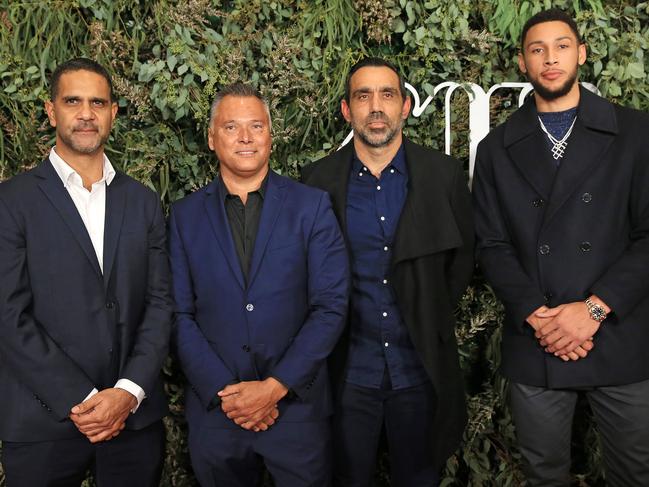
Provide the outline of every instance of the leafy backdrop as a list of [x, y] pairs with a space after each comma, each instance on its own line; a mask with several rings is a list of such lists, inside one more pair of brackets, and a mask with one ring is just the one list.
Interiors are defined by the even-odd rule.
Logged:
[[[349, 132], [338, 110], [346, 72], [356, 60], [371, 53], [394, 61], [411, 84], [430, 95], [434, 86], [444, 81], [474, 82], [486, 89], [499, 82], [520, 80], [515, 61], [520, 31], [525, 20], [540, 9], [558, 5], [574, 15], [588, 44], [589, 61], [581, 73], [582, 80], [596, 84], [605, 97], [625, 105], [649, 111], [649, 57], [649, 3], [630, 0], [411, 0], [150, 0], [78, 0], [20, 1], [1, 0], [0, 15], [0, 181], [33, 167], [46, 155], [54, 139], [42, 107], [47, 95], [49, 74], [59, 62], [81, 55], [97, 59], [111, 71], [119, 99], [120, 112], [107, 148], [108, 156], [117, 167], [158, 191], [165, 206], [210, 181], [217, 167], [205, 141], [209, 103], [220, 86], [239, 79], [253, 82], [271, 100], [274, 140], [271, 167], [295, 178], [299, 167], [334, 150]], [[497, 374], [502, 308], [478, 274], [459, 307], [458, 337], [469, 398], [470, 420], [461, 449], [448, 461], [443, 486], [521, 486], [520, 458], [514, 445], [513, 428], [504, 400], [505, 383]], [[188, 460], [183, 419], [182, 376], [172, 358], [165, 368], [171, 413], [167, 420], [167, 455], [162, 486], [195, 486]], [[574, 431], [574, 485], [602, 485], [602, 473], [597, 436], [586, 404], [580, 404]], [[433, 147], [443, 147], [443, 103], [439, 95], [420, 118], [409, 118], [405, 131], [414, 141]], [[468, 166], [468, 98], [458, 91], [453, 97], [453, 154]], [[517, 104], [513, 94], [504, 93], [491, 99], [493, 123], [501, 122]], [[384, 456], [377, 469], [378, 485], [389, 486]]]

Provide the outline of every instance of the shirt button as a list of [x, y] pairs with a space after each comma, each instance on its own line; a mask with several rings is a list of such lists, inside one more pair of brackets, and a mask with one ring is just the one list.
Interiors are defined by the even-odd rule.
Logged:
[[380, 219], [381, 221], [385, 221], [385, 217], [383, 216], [381, 216]]
[[383, 312], [382, 315], [383, 317], [387, 317], [388, 315], [388, 313], [387, 312]]
[[384, 344], [384, 348], [385, 346], [387, 348], [389, 345], [388, 341], [387, 343], [386, 341]]
[[388, 246], [384, 246], [383, 249], [383, 250], [387, 252], [389, 249], [389, 247]]
[[387, 279], [383, 279], [383, 284], [387, 284], [388, 282], [388, 280]]
[[542, 207], [544, 204], [545, 203], [543, 199], [539, 198], [532, 200], [532, 205], [535, 207]]
[[359, 172], [359, 176], [363, 177], [361, 176], [363, 176], [363, 172]]
[[584, 203], [590, 203], [592, 200], [592, 194], [588, 192], [582, 194], [581, 198]]
[[379, 185], [375, 188], [379, 191], [381, 190], [381, 186]]
[[367, 167], [364, 166], [363, 169], [364, 171], [368, 171]]
[[248, 312], [252, 312], [254, 309], [254, 305], [250, 303], [246, 305], [246, 309]]
[[550, 246], [546, 244], [542, 244], [544, 245], [540, 245], [539, 249], [539, 253], [542, 255], [548, 255], [550, 252]]
[[393, 169], [394, 168], [390, 169], [390, 173], [394, 173], [396, 171]]

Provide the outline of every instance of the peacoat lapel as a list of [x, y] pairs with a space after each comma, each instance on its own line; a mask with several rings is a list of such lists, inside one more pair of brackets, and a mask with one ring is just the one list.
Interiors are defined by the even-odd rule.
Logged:
[[253, 284], [266, 250], [267, 245], [276, 223], [286, 196], [286, 181], [270, 169], [269, 173], [259, 225], [252, 256], [250, 267], [248, 283], [249, 287]]
[[64, 222], [88, 259], [92, 267], [101, 279], [102, 274], [91, 239], [80, 216], [72, 199], [66, 190], [60, 178], [54, 169], [49, 159], [46, 159], [35, 169], [34, 174], [42, 180], [39, 183], [39, 187], [61, 216]]
[[245, 282], [234, 243], [228, 219], [225, 210], [224, 203], [221, 199], [221, 193], [219, 187], [223, 184], [218, 176], [210, 183], [206, 191], [206, 196], [204, 200], [204, 207], [214, 236], [234, 276], [242, 289], [245, 289]]
[[117, 172], [111, 183], [106, 188], [105, 226], [104, 231], [104, 240], [103, 271], [105, 288], [107, 288], [111, 275], [117, 247], [119, 241], [126, 204], [127, 195], [123, 184], [125, 179]]
[[604, 154], [613, 142], [618, 131], [615, 111], [613, 105], [584, 88], [580, 88], [580, 99], [575, 127], [569, 139], [565, 155], [556, 176], [548, 202], [548, 206], [544, 215], [543, 224], [549, 222], [558, 210], [579, 187], [581, 182], [591, 174], [597, 166], [605, 160]]

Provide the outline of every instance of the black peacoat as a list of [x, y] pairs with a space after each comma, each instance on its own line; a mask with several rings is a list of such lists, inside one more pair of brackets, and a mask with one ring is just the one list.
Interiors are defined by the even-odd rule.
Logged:
[[[520, 383], [551, 388], [573, 388], [628, 384], [649, 378], [649, 355], [644, 348], [649, 341], [649, 118], [647, 114], [617, 106], [582, 88], [576, 122], [561, 164], [556, 168], [538, 120], [533, 96], [502, 125], [493, 130], [479, 145], [473, 189], [478, 259], [486, 277], [505, 306], [506, 313], [502, 344], [502, 372], [507, 378]], [[595, 347], [586, 358], [573, 362], [565, 362], [545, 352], [534, 337], [532, 328], [524, 321], [528, 315], [543, 304], [551, 306], [583, 300], [594, 293], [613, 309], [594, 337]]]
[[[404, 145], [409, 176], [408, 192], [395, 237], [391, 267], [391, 280], [400, 312], [424, 367], [431, 380], [438, 399], [438, 407], [434, 414], [435, 447], [434, 456], [436, 465], [440, 468], [458, 446], [466, 421], [466, 410], [463, 381], [460, 369], [454, 329], [455, 325], [454, 311], [472, 276], [474, 239], [469, 191], [461, 164], [457, 161], [438, 152], [427, 149], [404, 139]], [[346, 237], [347, 229], [345, 221], [347, 190], [353, 155], [353, 143], [304, 168], [301, 174], [305, 183], [330, 192], [336, 216]], [[330, 361], [335, 387], [343, 384], [348, 346], [347, 335], [343, 335]]]

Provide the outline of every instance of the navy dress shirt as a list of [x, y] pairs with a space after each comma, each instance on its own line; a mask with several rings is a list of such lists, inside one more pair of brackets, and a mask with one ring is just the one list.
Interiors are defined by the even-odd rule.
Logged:
[[382, 172], [380, 178], [374, 177], [358, 158], [354, 156], [348, 187], [346, 212], [348, 237], [352, 255], [351, 338], [348, 358], [346, 379], [348, 383], [364, 387], [402, 389], [420, 385], [428, 379], [399, 312], [389, 277], [393, 241], [407, 193], [408, 176], [403, 145], [391, 162]]

